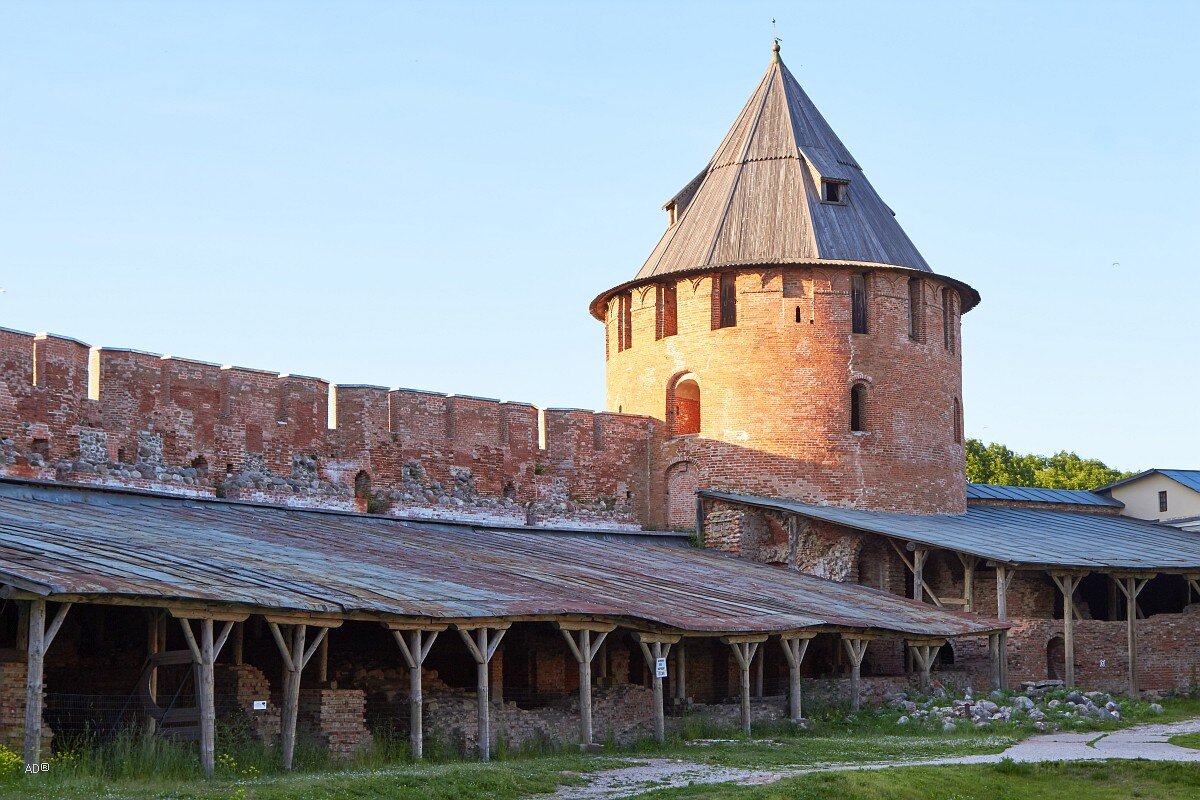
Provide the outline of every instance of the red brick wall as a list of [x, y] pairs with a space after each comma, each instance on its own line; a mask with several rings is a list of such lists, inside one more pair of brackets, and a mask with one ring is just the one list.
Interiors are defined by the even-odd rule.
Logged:
[[[629, 414], [553, 409], [542, 412], [528, 404], [376, 386], [331, 386], [324, 380], [111, 348], [95, 348], [67, 338], [0, 330], [0, 474], [144, 488], [276, 502], [422, 516], [527, 523], [637, 527], [664, 494], [661, 481], [652, 484], [648, 455], [661, 423]], [[354, 480], [361, 471], [370, 476], [371, 498], [354, 498]]]
[[[671, 464], [690, 459], [700, 467], [700, 488], [727, 489], [866, 508], [922, 513], [953, 513], [965, 510], [963, 445], [954, 442], [954, 401], [961, 396], [961, 347], [949, 352], [943, 344], [941, 292], [948, 287], [932, 277], [923, 281], [925, 328], [936, 333], [919, 342], [909, 339], [908, 273], [878, 269], [869, 275], [869, 335], [851, 334], [849, 271], [832, 268], [743, 269], [737, 275], [737, 326], [713, 330], [712, 276], [677, 281], [678, 335], [655, 340], [655, 287], [633, 289], [633, 347], [618, 353], [610, 346], [607, 363], [607, 408], [667, 420], [669, 387], [681, 374], [694, 373], [701, 393], [700, 435], [665, 440], [656, 453], [655, 472], [662, 480]], [[849, 388], [858, 381], [868, 385], [865, 433], [849, 431]], [[959, 319], [951, 319], [957, 342]]]

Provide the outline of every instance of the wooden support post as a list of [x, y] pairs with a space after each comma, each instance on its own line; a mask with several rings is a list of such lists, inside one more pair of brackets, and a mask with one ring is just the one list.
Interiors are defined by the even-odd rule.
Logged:
[[560, 630], [577, 662], [579, 674], [580, 712], [581, 733], [580, 738], [580, 750], [585, 751], [594, 749], [592, 713], [592, 662], [609, 634], [615, 629], [615, 625], [591, 625], [564, 623], [559, 623]]
[[244, 644], [245, 622], [237, 622], [234, 627], [231, 649], [232, 649], [231, 656], [233, 664], [239, 666], [244, 664]]
[[657, 668], [660, 660], [665, 663], [670, 651], [671, 645], [679, 641], [680, 636], [649, 633], [633, 632], [633, 638], [638, 642], [651, 675], [653, 694], [654, 733], [656, 741], [661, 742], [665, 741], [665, 721], [662, 677]]
[[[152, 658], [162, 651], [161, 640], [159, 635], [160, 621], [164, 620], [163, 613], [158, 609], [149, 609], [147, 616], [147, 662], [153, 663]], [[151, 666], [148, 684], [149, 699], [153, 703], [157, 703], [157, 693], [158, 683], [157, 666]], [[144, 714], [143, 719], [143, 725], [146, 732], [152, 735], [157, 731], [157, 720], [152, 714]]]
[[681, 640], [677, 646], [675, 658], [676, 670], [674, 689], [675, 698], [681, 704], [686, 703], [687, 698], [686, 679], [686, 651], [685, 642]]
[[1153, 575], [1113, 575], [1112, 578], [1126, 599], [1128, 684], [1130, 696], [1137, 698], [1139, 691], [1136, 624], [1137, 614], [1137, 597]]
[[861, 708], [861, 666], [868, 643], [868, 638], [853, 634], [843, 634], [842, 639], [845, 649], [851, 663], [851, 675], [850, 680], [851, 706], [852, 710], [857, 711]]
[[1056, 572], [1050, 574], [1063, 596], [1063, 630], [1065, 658], [1065, 682], [1067, 687], [1075, 687], [1074, 640], [1074, 627], [1075, 609], [1074, 594], [1083, 575], [1079, 573]]
[[327, 633], [325, 637], [321, 640], [317, 655], [317, 680], [319, 684], [325, 684], [328, 680], [328, 660], [330, 635]]
[[760, 647], [767, 640], [765, 634], [755, 636], [734, 636], [722, 637], [722, 641], [730, 646], [740, 670], [740, 719], [743, 732], [748, 737], [751, 733], [751, 684], [750, 671]]
[[52, 622], [46, 626], [47, 605], [44, 599], [28, 600], [27, 667], [26, 698], [23, 737], [24, 758], [26, 766], [40, 764], [44, 691], [43, 680], [45, 655], [62, 624], [72, 603], [60, 603]]
[[755, 679], [754, 696], [761, 699], [764, 695], [765, 647], [765, 642], [757, 650], [755, 664]]
[[928, 549], [920, 547], [916, 547], [913, 552], [914, 595], [914, 599], [919, 602], [924, 602], [923, 592], [925, 582], [923, 576], [924, 566], [928, 556]]
[[[942, 602], [923, 578], [924, 566], [929, 553], [928, 548], [920, 547], [913, 543], [908, 543], [905, 548], [901, 548], [894, 540], [888, 539], [889, 543], [905, 565], [913, 575], [914, 581], [914, 599], [922, 602], [927, 593], [934, 605], [941, 606]], [[914, 558], [910, 559], [906, 554], [906, 550], [913, 553]]]
[[1008, 687], [1007, 633], [1007, 631], [1003, 631], [999, 633], [998, 647], [999, 653], [1000, 688], [1004, 689]]
[[975, 612], [974, 601], [974, 580], [976, 568], [979, 560], [976, 556], [968, 555], [961, 553], [957, 553], [959, 559], [963, 569], [964, 579], [964, 592], [965, 610], [969, 612]]
[[[192, 656], [199, 716], [199, 743], [201, 766], [206, 777], [211, 778], [215, 767], [215, 722], [214, 663], [230, 634], [236, 619], [226, 615], [200, 616], [183, 616], [186, 612], [173, 610], [171, 615], [179, 617], [185, 640]], [[225, 624], [219, 636], [214, 636], [214, 619], [221, 619]], [[200, 619], [200, 637], [198, 642], [191, 624], [191, 619]], [[243, 613], [239, 619], [247, 618]]]
[[919, 685], [922, 692], [928, 691], [930, 684], [930, 673], [932, 665], [940, 648], [945, 644], [946, 639], [910, 639], [907, 643], [916, 665], [920, 671]]
[[403, 624], [383, 623], [391, 632], [402, 654], [409, 671], [410, 743], [410, 751], [415, 761], [423, 758], [423, 700], [422, 677], [423, 663], [439, 634], [446, 626], [409, 627]]
[[[300, 689], [303, 670], [321, 645], [331, 628], [340, 626], [341, 621], [324, 618], [312, 618], [269, 615], [265, 617], [283, 661], [284, 671], [281, 717], [281, 746], [282, 766], [286, 771], [292, 768], [295, 747]], [[307, 642], [307, 630], [309, 626], [317, 627], [318, 631], [314, 640]], [[287, 642], [281, 630], [280, 625], [290, 626], [291, 642]]]
[[458, 626], [460, 636], [477, 665], [477, 691], [478, 749], [481, 760], [485, 762], [490, 761], [490, 710], [489, 687], [489, 665], [510, 624], [506, 623], [491, 623], [487, 626], [471, 627]]
[[1007, 565], [1003, 564], [996, 564], [996, 576], [997, 618], [1002, 621], [1007, 621], [1007, 593], [1016, 572]]
[[781, 642], [789, 668], [789, 719], [793, 722], [798, 722], [803, 719], [801, 688], [801, 676], [800, 669], [810, 641], [817, 634], [813, 633], [792, 633], [782, 635]]

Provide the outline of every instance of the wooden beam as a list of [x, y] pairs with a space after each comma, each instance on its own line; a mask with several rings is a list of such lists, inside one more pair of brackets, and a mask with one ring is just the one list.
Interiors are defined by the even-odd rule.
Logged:
[[1068, 687], [1075, 687], [1074, 640], [1074, 626], [1075, 610], [1074, 595], [1083, 574], [1076, 572], [1051, 572], [1050, 576], [1060, 590], [1063, 597], [1064, 614], [1063, 618], [1065, 662], [1065, 682]]
[[409, 671], [410, 739], [410, 750], [415, 761], [423, 758], [423, 699], [422, 678], [423, 664], [433, 644], [444, 627], [434, 628], [416, 628], [396, 629], [387, 623], [383, 623], [391, 632], [401, 652]]
[[489, 686], [489, 665], [510, 624], [502, 623], [503, 627], [494, 628], [483, 626], [457, 626], [461, 637], [469, 652], [475, 661], [477, 670], [477, 720], [478, 728], [477, 737], [478, 749], [481, 760], [485, 762], [490, 761], [490, 709]]
[[665, 721], [663, 687], [662, 676], [658, 674], [657, 666], [659, 659], [667, 659], [673, 642], [666, 640], [671, 638], [675, 641], [679, 640], [679, 636], [667, 637], [651, 635], [643, 635], [636, 632], [632, 635], [638, 643], [650, 672], [652, 681], [654, 734], [656, 741], [661, 742], [665, 741]]
[[[317, 634], [311, 642], [307, 641], [307, 624], [302, 622], [280, 622], [281, 619], [300, 619], [292, 616], [278, 617], [267, 617], [267, 623], [279, 650], [284, 667], [281, 716], [281, 753], [283, 769], [290, 770], [293, 764], [296, 738], [299, 697], [303, 670], [321, 645], [332, 626], [319, 623]], [[279, 624], [290, 625], [291, 643], [287, 643]]]
[[964, 580], [964, 590], [965, 610], [971, 612], [975, 612], [974, 601], [974, 578], [979, 559], [975, 556], [969, 555], [959, 552], [957, 555], [963, 568]]
[[[177, 617], [192, 656], [199, 715], [199, 745], [201, 765], [205, 776], [211, 778], [215, 767], [215, 728], [214, 663], [237, 621], [226, 618], [220, 636], [214, 636], [214, 618]], [[200, 635], [198, 641], [192, 627], [192, 619], [198, 619], [200, 626]]]
[[920, 671], [919, 683], [921, 691], [927, 691], [930, 684], [930, 670], [938, 652], [945, 643], [945, 639], [915, 639], [908, 641], [908, 647]]
[[592, 702], [592, 662], [613, 627], [607, 626], [596, 629], [560, 626], [560, 630], [572, 654], [577, 662], [579, 674], [580, 709], [580, 748], [585, 751], [593, 749], [595, 745], [593, 739]]
[[70, 603], [61, 603], [50, 625], [46, 625], [47, 608], [45, 599], [28, 600], [26, 641], [27, 661], [26, 696], [23, 738], [23, 751], [26, 766], [39, 764], [41, 755], [42, 715], [44, 700], [44, 657], [71, 607]]
[[740, 671], [740, 701], [741, 705], [740, 714], [743, 733], [748, 736], [751, 734], [751, 704], [750, 671], [759, 648], [765, 641], [767, 637], [759, 637], [751, 638], [743, 637], [722, 637], [722, 641], [731, 647]]
[[682, 704], [686, 704], [687, 698], [687, 686], [686, 649], [685, 641], [681, 641], [675, 649], [675, 671], [674, 693], [677, 701]]
[[852, 710], [857, 711], [861, 708], [861, 665], [869, 640], [868, 638], [843, 635], [842, 641], [851, 662], [851, 675], [850, 682], [851, 704]]
[[1015, 575], [1015, 570], [1004, 564], [997, 564], [995, 568], [996, 572], [997, 618], [1002, 621], [1007, 621], [1007, 594], [1011, 584], [1012, 580]]
[[793, 634], [782, 636], [781, 642], [789, 668], [789, 717], [792, 722], [798, 722], [803, 719], [800, 669], [810, 641], [816, 634]]
[[1138, 614], [1137, 603], [1138, 596], [1152, 576], [1130, 575], [1120, 575], [1114, 574], [1112, 578], [1126, 599], [1127, 639], [1128, 686], [1130, 696], [1137, 698], [1139, 691], [1138, 660], [1136, 622]]
[[923, 601], [923, 596], [926, 592], [935, 605], [942, 606], [941, 601], [923, 578], [923, 568], [928, 555], [928, 549], [914, 547], [914, 557], [919, 549], [924, 555], [919, 556], [919, 571], [917, 559], [910, 560], [900, 546], [893, 539], [887, 539], [890, 545], [900, 557], [902, 561], [914, 576], [914, 600]]

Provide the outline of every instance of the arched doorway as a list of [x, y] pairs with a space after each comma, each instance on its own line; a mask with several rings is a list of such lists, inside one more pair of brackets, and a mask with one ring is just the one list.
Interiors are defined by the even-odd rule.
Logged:
[[1048, 641], [1046, 651], [1046, 674], [1048, 679], [1057, 680], [1065, 680], [1065, 644], [1062, 635], [1055, 635]]
[[667, 504], [667, 527], [674, 529], [694, 529], [696, 518], [695, 496], [699, 486], [699, 475], [696, 466], [689, 462], [680, 462], [670, 467], [666, 474]]

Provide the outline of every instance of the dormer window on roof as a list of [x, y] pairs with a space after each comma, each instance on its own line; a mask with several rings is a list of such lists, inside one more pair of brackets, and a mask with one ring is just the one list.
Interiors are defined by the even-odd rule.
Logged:
[[846, 204], [848, 195], [848, 181], [828, 179], [822, 179], [822, 201], [826, 203], [841, 204]]

